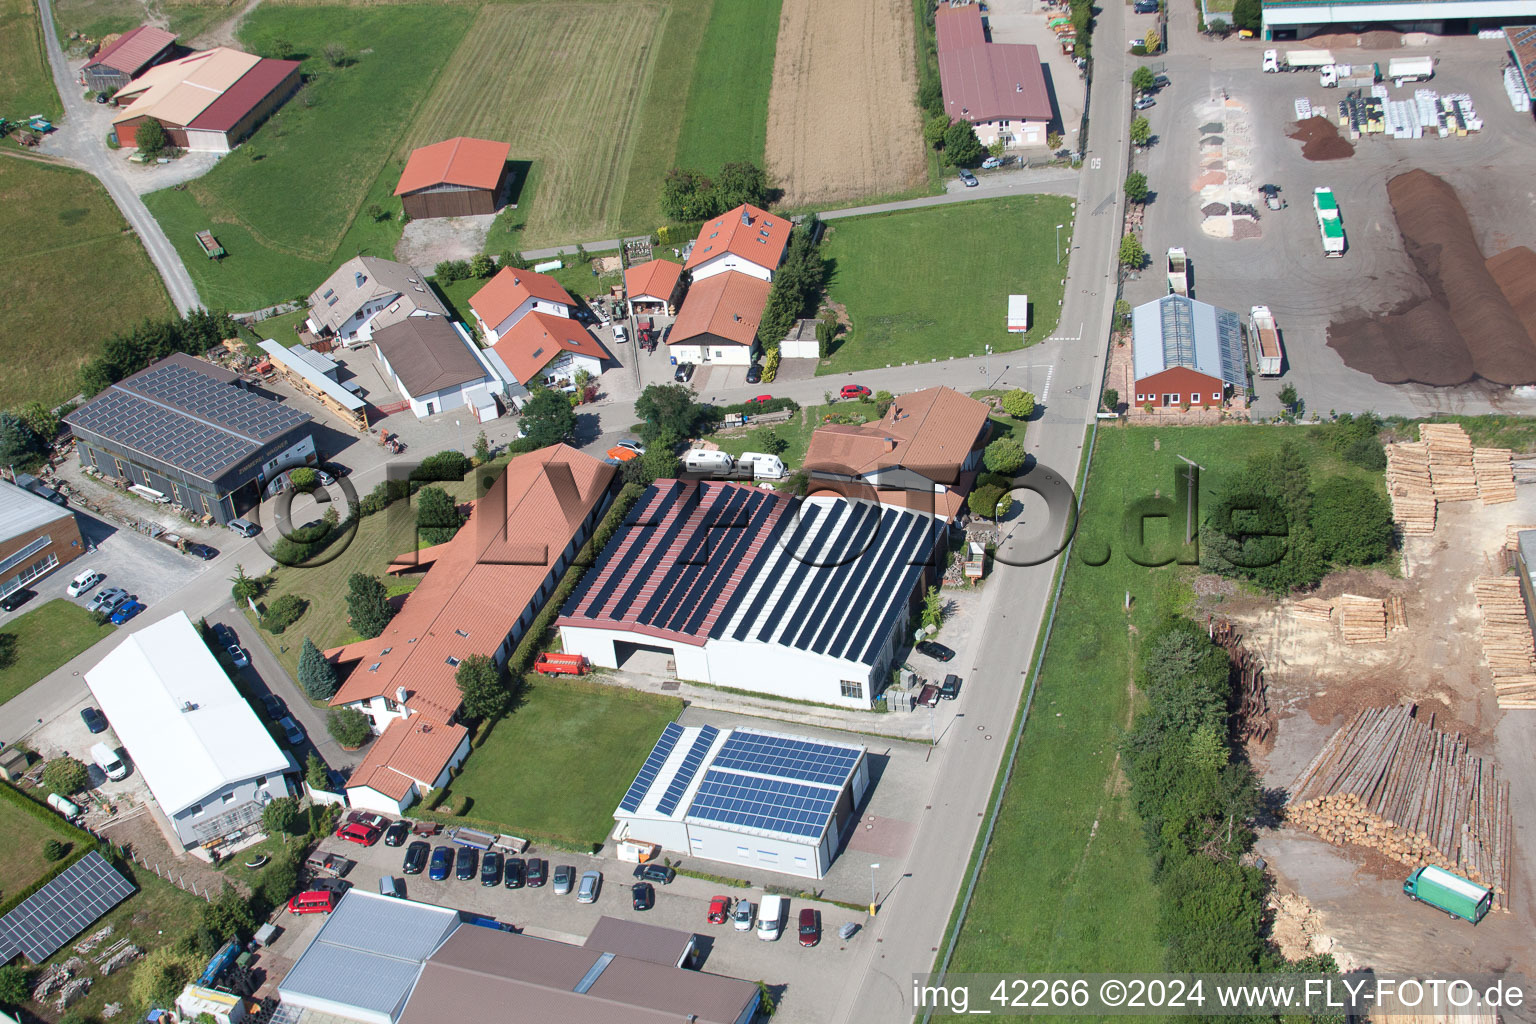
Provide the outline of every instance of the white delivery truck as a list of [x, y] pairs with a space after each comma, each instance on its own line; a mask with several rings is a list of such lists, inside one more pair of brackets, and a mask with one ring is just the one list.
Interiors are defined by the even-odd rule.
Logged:
[[1413, 58], [1395, 58], [1388, 61], [1387, 77], [1393, 80], [1395, 85], [1400, 86], [1408, 82], [1416, 82], [1428, 80], [1433, 77], [1435, 58], [1426, 56]]
[[1267, 306], [1259, 305], [1251, 308], [1250, 317], [1250, 329], [1258, 355], [1258, 372], [1260, 376], [1280, 376], [1282, 371], [1283, 355], [1279, 334], [1275, 317]]
[[111, 780], [120, 780], [127, 777], [128, 769], [119, 755], [110, 747], [103, 743], [98, 742], [91, 747], [91, 755], [94, 762]]
[[761, 902], [756, 930], [757, 937], [764, 941], [774, 941], [779, 938], [785, 913], [785, 898], [776, 894], [766, 894]]
[[683, 461], [683, 468], [689, 472], [721, 477], [729, 475], [734, 468], [734, 461], [728, 453], [719, 450], [693, 449], [686, 452]]
[[1285, 71], [1298, 71], [1319, 69], [1336, 63], [1330, 50], [1297, 50], [1282, 54], [1277, 50], [1271, 49], [1264, 51], [1262, 68], [1264, 72], [1269, 73]]

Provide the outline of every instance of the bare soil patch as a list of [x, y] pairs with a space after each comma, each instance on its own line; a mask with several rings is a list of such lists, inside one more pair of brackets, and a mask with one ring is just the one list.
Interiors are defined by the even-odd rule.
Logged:
[[1326, 118], [1313, 116], [1292, 124], [1288, 137], [1302, 142], [1302, 154], [1304, 158], [1313, 161], [1324, 161], [1349, 158], [1354, 155], [1354, 146], [1340, 135], [1336, 126]]
[[831, 4], [808, 0], [783, 0], [768, 116], [766, 151], [767, 169], [791, 206], [902, 192], [922, 183], [927, 170], [917, 105], [914, 29], [910, 5], [897, 0], [851, 0]]
[[1486, 268], [1523, 324], [1527, 333], [1536, 340], [1536, 253], [1525, 245], [1503, 252], [1487, 261]]

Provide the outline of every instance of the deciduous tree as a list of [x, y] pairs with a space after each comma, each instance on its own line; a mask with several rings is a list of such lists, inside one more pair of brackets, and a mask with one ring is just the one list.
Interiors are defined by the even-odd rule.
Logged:
[[1022, 443], [1011, 437], [1000, 437], [987, 445], [983, 454], [983, 463], [989, 471], [1009, 476], [1018, 472], [1026, 463], [1026, 453]]
[[463, 660], [457, 668], [455, 677], [460, 691], [464, 715], [474, 719], [490, 720], [500, 716], [509, 704], [510, 694], [505, 675], [492, 659], [484, 655], [470, 655]]
[[1145, 146], [1150, 139], [1151, 135], [1150, 121], [1144, 116], [1137, 116], [1130, 124], [1129, 132], [1132, 143], [1138, 146]]
[[1119, 260], [1122, 265], [1132, 269], [1139, 269], [1146, 263], [1147, 255], [1140, 241], [1134, 234], [1127, 234], [1122, 239], [1119, 249]]
[[89, 784], [89, 772], [85, 765], [76, 758], [65, 756], [49, 760], [44, 768], [42, 779], [44, 786], [51, 791], [62, 796], [67, 796], [85, 789]]
[[1128, 173], [1124, 183], [1124, 191], [1128, 200], [1134, 203], [1141, 203], [1145, 201], [1150, 191], [1146, 175], [1138, 170]]
[[162, 124], [154, 117], [147, 117], [136, 129], [134, 135], [139, 154], [147, 159], [157, 158], [169, 144], [169, 140]]
[[1134, 90], [1142, 92], [1152, 89], [1155, 83], [1155, 75], [1150, 67], [1143, 65], [1136, 68], [1132, 73], [1131, 84]]
[[526, 437], [534, 447], [541, 448], [563, 442], [572, 436], [575, 426], [575, 414], [563, 393], [542, 387], [537, 389], [522, 409], [522, 426], [527, 429]]
[[1010, 416], [1016, 419], [1027, 419], [1034, 413], [1036, 402], [1035, 396], [1030, 392], [1019, 389], [1013, 389], [1003, 395], [1001, 400], [1004, 411]]
[[973, 126], [968, 121], [956, 121], [946, 129], [944, 137], [944, 160], [955, 167], [975, 167], [985, 158], [986, 152], [977, 137]]

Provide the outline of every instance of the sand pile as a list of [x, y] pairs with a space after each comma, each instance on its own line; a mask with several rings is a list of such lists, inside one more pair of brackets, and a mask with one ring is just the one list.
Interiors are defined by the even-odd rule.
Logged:
[[1536, 340], [1536, 252], [1524, 246], [1509, 250], [1486, 261], [1487, 269], [1531, 337]]
[[[1510, 385], [1536, 382], [1536, 341], [1498, 282], [1480, 252], [1466, 214], [1453, 188], [1437, 176], [1415, 169], [1388, 182], [1388, 193], [1406, 250], [1430, 296], [1382, 316], [1331, 323], [1327, 341], [1351, 367], [1388, 383], [1416, 382], [1437, 386], [1460, 384], [1477, 376], [1496, 383]], [[1529, 275], [1536, 253], [1527, 260], [1514, 251], [1494, 261], [1522, 310], [1536, 306], [1536, 283]]]
[[1315, 116], [1296, 122], [1287, 136], [1302, 142], [1302, 154], [1305, 159], [1316, 161], [1343, 159], [1353, 155], [1354, 147], [1350, 142], [1339, 135], [1337, 127], [1326, 118]]

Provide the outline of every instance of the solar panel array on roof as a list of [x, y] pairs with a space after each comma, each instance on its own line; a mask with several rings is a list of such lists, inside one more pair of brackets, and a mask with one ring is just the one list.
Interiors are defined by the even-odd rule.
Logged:
[[654, 782], [664, 763], [683, 734], [683, 728], [674, 722], [667, 725], [621, 802], [620, 807], [629, 812], [636, 811]]
[[658, 812], [665, 815], [670, 815], [674, 812], [684, 793], [702, 765], [706, 755], [718, 737], [719, 730], [712, 726], [705, 725], [701, 728], [682, 764], [674, 775], [657, 807]]
[[1242, 326], [1236, 314], [1218, 307], [1215, 311], [1218, 344], [1220, 351], [1220, 375], [1224, 382], [1235, 389], [1246, 388], [1246, 357], [1243, 344]]
[[688, 813], [688, 818], [804, 837], [817, 837], [823, 833], [841, 790], [711, 769], [707, 771]]
[[97, 852], [93, 850], [40, 889], [0, 920], [0, 963], [9, 962], [19, 951], [35, 964], [40, 964], [107, 912], [134, 892], [136, 887]]
[[861, 755], [861, 751], [855, 748], [819, 743], [794, 737], [741, 730], [735, 730], [729, 737], [711, 763], [716, 768], [746, 771], [840, 787], [845, 783]]
[[1163, 302], [1160, 311], [1165, 366], [1196, 367], [1196, 344], [1192, 305], [1184, 302]]

